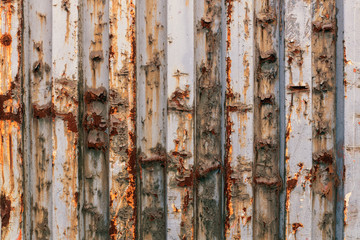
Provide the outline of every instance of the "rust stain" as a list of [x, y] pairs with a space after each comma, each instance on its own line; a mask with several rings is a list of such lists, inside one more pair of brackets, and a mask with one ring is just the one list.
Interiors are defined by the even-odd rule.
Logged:
[[12, 38], [10, 34], [6, 33], [2, 35], [0, 39], [1, 44], [6, 47], [10, 46], [12, 42]]
[[66, 20], [66, 29], [65, 38], [65, 42], [68, 42], [70, 30], [70, 4], [69, 0], [62, 0], [61, 4], [61, 8], [65, 11], [67, 15]]
[[[134, 1], [129, 0], [124, 7], [119, 1], [112, 1], [112, 5], [110, 11], [110, 39], [111, 43], [110, 48], [110, 92], [109, 96], [110, 106], [110, 162], [115, 163], [119, 161], [126, 165], [121, 174], [129, 175], [126, 181], [120, 181], [117, 175], [112, 175], [112, 185], [110, 197], [110, 211], [111, 221], [109, 230], [111, 239], [117, 239], [122, 237], [136, 239], [137, 231], [136, 232], [137, 212], [136, 179], [137, 175], [136, 164], [137, 159], [136, 156], [136, 68], [135, 70], [136, 56], [135, 25], [135, 8]], [[123, 49], [119, 50], [118, 37], [119, 26], [118, 21], [125, 17], [127, 22], [126, 38], [127, 44], [130, 44], [130, 49], [125, 51]], [[118, 68], [120, 56], [122, 59], [122, 69]], [[121, 12], [126, 12], [125, 16]]]
[[[225, 238], [229, 234], [230, 228], [230, 220], [234, 213], [232, 203], [232, 190], [233, 180], [231, 177], [232, 172], [233, 172], [231, 164], [232, 158], [232, 145], [231, 140], [233, 121], [232, 123], [229, 108], [227, 108], [226, 115], [226, 138], [225, 149], [226, 153], [225, 158], [225, 185], [226, 207], [225, 230]], [[231, 61], [229, 57], [227, 59], [226, 72], [227, 70], [227, 88], [226, 95], [228, 99], [230, 99], [234, 96], [232, 92], [231, 85]], [[228, 37], [228, 48], [230, 48], [231, 34]], [[228, 9], [232, 8], [232, 1], [228, 1]], [[228, 11], [228, 18], [231, 18], [231, 12]], [[229, 34], [230, 28], [228, 25], [228, 35]], [[232, 100], [226, 100], [228, 105], [228, 101]]]
[[303, 226], [303, 224], [299, 223], [293, 223], [292, 226], [293, 235], [297, 235], [296, 234], [300, 227], [301, 229]]

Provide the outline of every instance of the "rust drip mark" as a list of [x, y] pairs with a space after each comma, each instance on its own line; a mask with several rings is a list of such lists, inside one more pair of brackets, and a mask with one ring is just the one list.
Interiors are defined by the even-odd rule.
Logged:
[[168, 109], [171, 110], [179, 111], [184, 112], [192, 112], [192, 108], [188, 107], [187, 103], [189, 99], [190, 94], [189, 85], [186, 85], [186, 89], [184, 90], [177, 88], [176, 89], [172, 94], [170, 98], [169, 100], [168, 98]]
[[10, 46], [12, 42], [12, 36], [8, 33], [6, 33], [2, 35], [0, 39], [1, 44], [6, 47]]
[[1, 215], [1, 224], [2, 228], [6, 228], [9, 226], [11, 213], [11, 209], [12, 209], [11, 205], [11, 201], [3, 192], [0, 197]]
[[293, 235], [297, 235], [296, 234], [300, 227], [301, 229], [303, 226], [303, 224], [299, 223], [293, 223], [292, 226]]

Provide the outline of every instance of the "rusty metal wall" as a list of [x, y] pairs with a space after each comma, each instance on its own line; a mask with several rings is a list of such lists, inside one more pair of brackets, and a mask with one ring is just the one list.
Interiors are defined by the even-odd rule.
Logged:
[[183, 239], [360, 239], [360, 191], [358, 187], [360, 166], [360, 0], [52, 0], [0, 0], [0, 165], [1, 169], [0, 210], [1, 239]]

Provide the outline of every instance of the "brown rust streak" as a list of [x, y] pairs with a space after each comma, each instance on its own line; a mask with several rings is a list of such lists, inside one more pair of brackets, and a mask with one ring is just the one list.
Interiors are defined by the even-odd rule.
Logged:
[[278, 133], [279, 129], [278, 106], [278, 98], [275, 93], [279, 83], [278, 74], [278, 61], [276, 41], [276, 31], [278, 27], [278, 22], [277, 15], [278, 7], [277, 2], [271, 2], [267, 0], [256, 0], [256, 15], [255, 32], [256, 50], [255, 97], [255, 105], [257, 106], [254, 112], [255, 154], [255, 160], [253, 180], [254, 184], [254, 218], [253, 222], [254, 234], [254, 239], [277, 239], [279, 235], [279, 219], [278, 215], [279, 207], [279, 194], [282, 187], [282, 182], [279, 170], [279, 146]]
[[312, 44], [313, 86], [312, 99], [313, 97], [313, 107], [312, 109], [314, 122], [313, 127], [313, 164], [316, 169], [314, 172], [312, 187], [312, 192], [314, 196], [314, 200], [324, 207], [322, 211], [317, 213], [317, 218], [318, 222], [313, 223], [317, 227], [318, 237], [321, 234], [322, 239], [330, 239], [335, 237], [335, 210], [336, 187], [337, 183], [335, 157], [332, 149], [335, 144], [334, 128], [335, 126], [335, 100], [336, 38], [336, 1], [315, 0], [312, 22]]
[[[226, 76], [227, 74], [226, 83], [226, 126], [225, 157], [225, 186], [224, 190], [225, 198], [225, 234], [225, 239], [229, 237], [231, 220], [233, 217], [234, 212], [233, 210], [232, 195], [232, 191], [234, 180], [231, 176], [233, 171], [231, 166], [232, 156], [232, 146], [231, 139], [233, 122], [231, 120], [231, 105], [234, 100], [235, 96], [231, 87], [231, 61], [230, 57], [226, 57]], [[226, 47], [227, 53], [231, 48], [231, 26], [233, 10], [233, 0], [226, 0], [226, 13], [227, 37], [226, 41], [227, 41]]]

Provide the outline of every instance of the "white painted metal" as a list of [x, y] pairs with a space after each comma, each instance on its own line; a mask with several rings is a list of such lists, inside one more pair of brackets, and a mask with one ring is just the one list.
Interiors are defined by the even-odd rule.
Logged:
[[53, 190], [52, 195], [53, 221], [53, 225], [51, 229], [54, 235], [54, 239], [79, 239], [78, 232], [78, 198], [79, 194], [78, 173], [78, 151], [77, 144], [79, 140], [77, 123], [78, 113], [78, 104], [79, 100], [78, 93], [78, 57], [79, 53], [78, 49], [79, 45], [78, 38], [78, 10], [79, 4], [77, 0], [71, 1], [54, 0], [52, 11], [52, 75], [53, 83], [52, 87], [53, 110], [55, 117], [53, 124], [53, 130], [52, 134], [53, 138]]
[[345, 138], [344, 145], [344, 169], [345, 173], [344, 186], [344, 239], [348, 240], [360, 238], [360, 219], [358, 214], [358, 210], [360, 206], [360, 190], [358, 186], [359, 180], [359, 173], [360, 169], [359, 165], [360, 155], [360, 87], [359, 81], [360, 75], [360, 49], [359, 45], [360, 39], [359, 25], [360, 17], [360, 1], [344, 0], [344, 80], [345, 90], [344, 94], [345, 100], [345, 112], [344, 116], [345, 120], [345, 130], [344, 134]]
[[[228, 1], [227, 8], [228, 17], [227, 36], [227, 50], [226, 61], [229, 66], [227, 67], [228, 87], [228, 94], [233, 94], [232, 101], [228, 100], [227, 107], [231, 123], [231, 132], [230, 141], [231, 145], [228, 151], [228, 158], [232, 172], [230, 175], [230, 197], [226, 207], [230, 209], [228, 232], [225, 239], [252, 239], [252, 220], [253, 208], [252, 169], [254, 157], [253, 119], [254, 81], [254, 0], [247, 0], [245, 1]], [[231, 111], [231, 107], [238, 110]]]
[[311, 4], [306, 1], [286, 0], [284, 18], [285, 27], [284, 31], [285, 37], [285, 95], [286, 129], [285, 162], [286, 160], [286, 203], [286, 239], [311, 239], [311, 228], [312, 198], [309, 178], [312, 165], [312, 120], [311, 101], [312, 83], [311, 68]]
[[167, 23], [168, 29], [167, 34], [167, 88], [168, 110], [167, 133], [167, 152], [171, 162], [168, 167], [167, 178], [167, 214], [168, 218], [167, 223], [168, 239], [176, 239], [181, 238], [190, 239], [194, 236], [193, 215], [193, 181], [194, 173], [193, 169], [194, 161], [194, 92], [195, 88], [194, 65], [194, 0], [189, 0], [185, 1], [181, 0], [172, 0], [167, 2]]
[[[23, 161], [21, 153], [22, 136], [20, 119], [16, 120], [21, 114], [21, 67], [22, 53], [19, 47], [21, 43], [21, 1], [18, 0], [11, 3], [3, 0], [0, 4], [0, 41], [0, 59], [1, 63], [0, 72], [0, 95], [1, 101], [0, 126], [0, 133], [1, 137], [0, 142], [0, 187], [1, 214], [0, 227], [0, 239], [14, 239], [21, 238], [22, 234], [22, 213], [23, 209], [21, 206], [23, 199], [23, 190], [22, 186], [23, 182], [22, 161]], [[8, 116], [1, 116], [3, 114]]]

